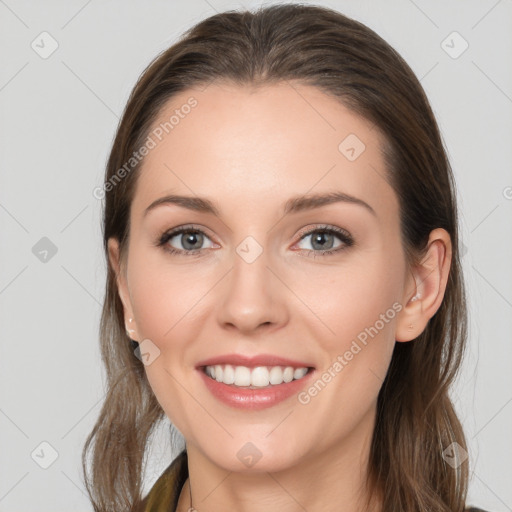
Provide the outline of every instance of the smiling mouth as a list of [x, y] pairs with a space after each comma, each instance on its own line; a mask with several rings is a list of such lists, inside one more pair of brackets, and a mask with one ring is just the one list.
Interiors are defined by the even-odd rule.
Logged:
[[261, 389], [288, 383], [295, 380], [299, 380], [312, 371], [312, 367], [272, 366], [258, 366], [250, 368], [246, 366], [239, 366], [227, 364], [211, 365], [201, 367], [202, 371], [213, 380], [233, 387], [251, 389]]

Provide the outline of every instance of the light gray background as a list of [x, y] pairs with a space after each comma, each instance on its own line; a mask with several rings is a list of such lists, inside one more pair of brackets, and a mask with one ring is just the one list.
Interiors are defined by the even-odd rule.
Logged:
[[[99, 357], [98, 330], [105, 276], [100, 227], [101, 202], [93, 197], [92, 190], [101, 184], [106, 160], [117, 123], [130, 91], [141, 71], [157, 53], [171, 44], [187, 27], [216, 12], [243, 7], [252, 8], [260, 3], [197, 0], [184, 2], [162, 1], [81, 0], [39, 2], [0, 0], [0, 152], [0, 224], [1, 228], [0, 295], [1, 352], [0, 357], [0, 512], [92, 511], [81, 482], [80, 452], [97, 416], [104, 394], [104, 376]], [[512, 346], [511, 342], [512, 314], [512, 171], [512, 0], [458, 1], [332, 1], [319, 2], [367, 24], [397, 49], [420, 78], [437, 116], [458, 183], [463, 242], [467, 248], [464, 265], [470, 298], [470, 343], [467, 358], [453, 395], [470, 443], [471, 478], [469, 501], [491, 511], [512, 511]], [[173, 458], [163, 426], [154, 442], [146, 490]], [[58, 43], [58, 49], [45, 60], [30, 46], [46, 30]], [[58, 250], [45, 264], [32, 252], [35, 245], [46, 236]], [[44, 470], [35, 461], [50, 462], [51, 452], [44, 441], [55, 449], [59, 458]], [[451, 32], [457, 31], [470, 47], [455, 59], [464, 42]]]

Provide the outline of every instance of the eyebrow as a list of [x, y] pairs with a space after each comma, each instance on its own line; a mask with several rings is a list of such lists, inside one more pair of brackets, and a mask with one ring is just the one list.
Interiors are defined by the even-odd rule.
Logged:
[[[313, 209], [339, 202], [352, 204], [364, 207], [368, 212], [377, 217], [375, 210], [363, 200], [342, 192], [329, 192], [331, 193], [309, 195], [293, 197], [286, 201], [284, 208], [284, 214], [295, 213]], [[162, 205], [173, 204], [194, 211], [212, 214], [220, 218], [220, 212], [211, 201], [205, 198], [188, 196], [176, 195], [171, 194], [160, 198], [152, 202], [145, 210], [143, 214], [144, 217], [152, 210]]]

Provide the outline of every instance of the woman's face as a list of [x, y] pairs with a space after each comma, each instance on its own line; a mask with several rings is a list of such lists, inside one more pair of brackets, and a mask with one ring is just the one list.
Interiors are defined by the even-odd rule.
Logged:
[[[227, 470], [279, 470], [325, 453], [358, 457], [362, 442], [368, 443], [374, 424], [376, 400], [391, 359], [402, 306], [414, 290], [414, 282], [409, 279], [401, 243], [398, 199], [386, 180], [380, 145], [383, 139], [375, 127], [317, 89], [302, 85], [282, 84], [255, 89], [215, 83], [202, 90], [191, 89], [172, 98], [155, 123], [131, 208], [127, 271], [120, 284], [128, 328], [135, 329], [132, 338], [142, 341], [147, 377], [159, 403], [187, 441], [187, 447]], [[230, 385], [207, 376], [201, 367], [214, 357]], [[165, 202], [148, 209], [156, 201], [167, 196], [183, 196], [189, 199]], [[320, 200], [328, 195], [345, 194], [355, 200]], [[300, 367], [313, 368], [304, 377], [288, 382], [292, 374], [301, 375]], [[179, 228], [190, 231], [161, 239], [163, 235]], [[248, 381], [262, 387], [247, 389]], [[284, 383], [265, 385], [268, 379]]]

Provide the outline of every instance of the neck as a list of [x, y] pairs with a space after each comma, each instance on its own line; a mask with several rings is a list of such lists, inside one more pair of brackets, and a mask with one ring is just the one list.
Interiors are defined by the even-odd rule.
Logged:
[[[227, 510], [236, 510], [240, 512], [258, 512], [263, 509], [268, 512], [296, 512], [300, 510], [311, 512], [324, 512], [334, 510], [342, 512], [361, 512], [368, 495], [365, 485], [370, 447], [375, 417], [373, 412], [350, 435], [334, 446], [328, 446], [319, 451], [309, 453], [298, 459], [294, 465], [282, 470], [273, 472], [237, 473], [225, 470], [217, 465], [195, 446], [187, 446], [189, 477], [182, 490], [176, 512], [198, 511], [219, 512]], [[375, 497], [370, 506], [371, 512], [380, 512], [380, 498]]]

